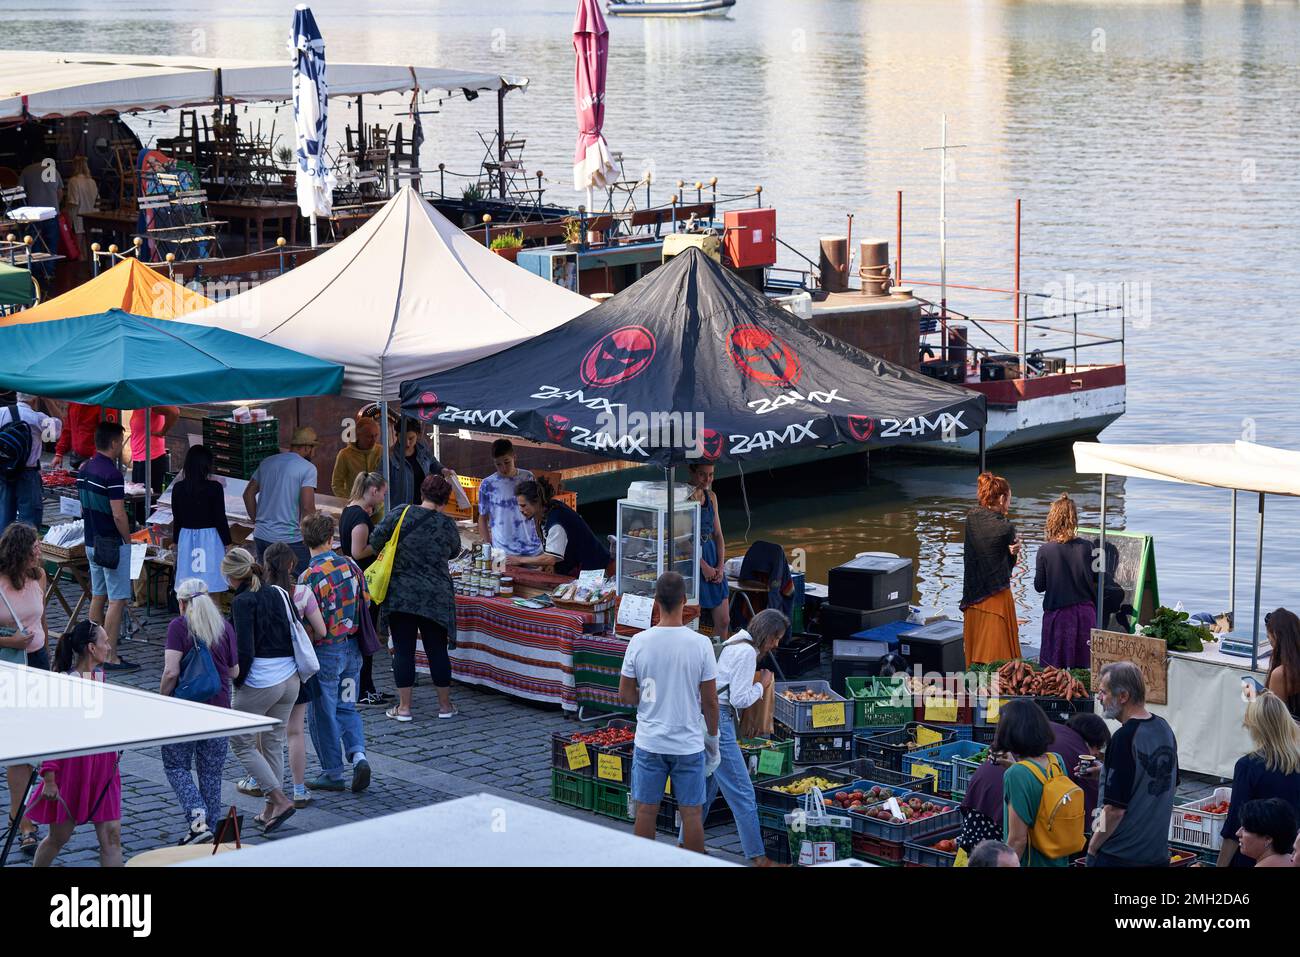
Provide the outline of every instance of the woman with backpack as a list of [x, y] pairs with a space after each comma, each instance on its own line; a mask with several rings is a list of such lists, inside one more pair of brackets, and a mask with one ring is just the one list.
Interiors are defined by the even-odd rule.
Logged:
[[[41, 782], [29, 802], [27, 814], [32, 822], [48, 825], [48, 833], [35, 852], [34, 867], [49, 867], [80, 824], [90, 823], [94, 825], [100, 848], [100, 864], [104, 867], [120, 867], [123, 863], [121, 840], [121, 783], [118, 764], [120, 755], [112, 751], [43, 762], [40, 770]], [[104, 629], [94, 622], [83, 620], [61, 638], [56, 650], [54, 670], [88, 681], [104, 682], [103, 664], [112, 652]]]
[[[181, 614], [168, 625], [159, 693], [229, 709], [231, 705], [231, 683], [239, 671], [237, 639], [233, 627], [223, 619], [203, 580], [192, 578], [181, 581], [175, 588]], [[222, 773], [230, 744], [226, 736], [161, 746], [164, 771], [186, 817], [187, 832], [179, 844], [212, 842], [212, 828], [220, 818]], [[195, 697], [205, 691], [213, 692], [204, 698]], [[192, 772], [197, 771], [197, 789]]]
[[1031, 701], [1021, 699], [1004, 703], [1000, 713], [994, 749], [1007, 752], [1015, 762], [1008, 767], [1002, 781], [1004, 808], [1004, 839], [1019, 855], [1024, 867], [1063, 867], [1069, 865], [1071, 855], [1079, 853], [1084, 847], [1085, 804], [1083, 792], [1068, 776], [1064, 759], [1058, 754], [1049, 752], [1053, 739], [1050, 722], [1040, 707]]

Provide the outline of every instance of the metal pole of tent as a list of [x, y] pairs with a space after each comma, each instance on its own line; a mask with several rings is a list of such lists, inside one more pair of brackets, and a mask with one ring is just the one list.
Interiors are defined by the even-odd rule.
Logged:
[[673, 499], [674, 483], [674, 470], [672, 465], [665, 465], [667, 519], [666, 522], [667, 530], [665, 534], [664, 553], [664, 566], [666, 571], [672, 570], [673, 541], [675, 534], [675, 512]]
[[1237, 490], [1233, 489], [1231, 493], [1232, 503], [1231, 501], [1232, 511], [1230, 527], [1229, 601], [1230, 605], [1229, 613], [1232, 621], [1232, 629], [1236, 628], [1235, 615], [1235, 593], [1237, 510]]
[[1105, 628], [1104, 609], [1104, 579], [1106, 566], [1105, 553], [1106, 509], [1107, 476], [1103, 471], [1101, 479], [1100, 512], [1098, 550], [1094, 560], [1097, 567], [1097, 627], [1101, 629]]
[[380, 403], [380, 408], [382, 452], [383, 476], [385, 484], [385, 513], [391, 508], [391, 485], [390, 468], [391, 448], [389, 429], [388, 402], [385, 397]]
[[981, 428], [978, 432], [978, 441], [979, 471], [981, 475], [986, 469], [986, 428]]
[[1259, 627], [1261, 604], [1262, 555], [1263, 543], [1265, 498], [1264, 493], [1260, 492], [1258, 496], [1257, 543], [1255, 578], [1254, 613], [1252, 621], [1252, 671], [1258, 668], [1259, 634]]
[[152, 449], [151, 414], [151, 408], [145, 408], [145, 434], [144, 461], [145, 504], [144, 513], [146, 522], [150, 511], [152, 487], [151, 482]]

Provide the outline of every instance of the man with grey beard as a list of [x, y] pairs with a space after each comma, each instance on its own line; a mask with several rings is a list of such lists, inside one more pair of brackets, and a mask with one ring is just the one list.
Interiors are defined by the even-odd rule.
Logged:
[[1098, 694], [1105, 718], [1123, 723], [1107, 746], [1099, 799], [1099, 815], [1088, 850], [1088, 867], [1168, 867], [1168, 831], [1179, 773], [1176, 737], [1166, 721], [1145, 709], [1145, 684], [1139, 668], [1131, 662], [1117, 662], [1107, 665], [1101, 672]]

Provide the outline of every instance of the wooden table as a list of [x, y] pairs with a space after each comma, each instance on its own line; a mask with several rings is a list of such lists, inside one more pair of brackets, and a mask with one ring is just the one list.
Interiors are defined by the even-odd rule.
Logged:
[[[271, 199], [249, 199], [245, 200], [208, 200], [207, 205], [208, 211], [214, 218], [226, 220], [242, 220], [245, 226], [244, 230], [246, 249], [250, 251], [264, 249], [264, 226], [268, 221], [278, 223], [288, 220], [288, 240], [291, 245], [296, 244], [296, 232], [299, 215], [299, 208], [296, 202]], [[253, 245], [255, 232], [257, 246]]]
[[[54, 573], [49, 576], [49, 581], [44, 597], [44, 606], [48, 608], [51, 597], [56, 597], [68, 616], [67, 628], [70, 629], [76, 622], [87, 600], [91, 598], [91, 583], [88, 559], [84, 556], [68, 558], [52, 554], [42, 547], [45, 564], [54, 566]], [[70, 606], [58, 585], [66, 576], [81, 587], [81, 593], [74, 607]]]

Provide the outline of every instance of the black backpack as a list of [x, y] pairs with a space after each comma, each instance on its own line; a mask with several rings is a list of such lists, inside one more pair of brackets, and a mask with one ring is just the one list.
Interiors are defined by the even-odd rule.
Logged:
[[10, 419], [0, 430], [0, 476], [10, 480], [27, 467], [33, 444], [31, 426], [22, 419], [17, 405], [8, 406]]

